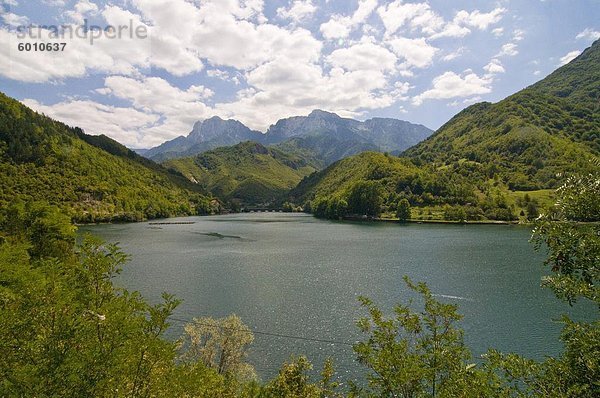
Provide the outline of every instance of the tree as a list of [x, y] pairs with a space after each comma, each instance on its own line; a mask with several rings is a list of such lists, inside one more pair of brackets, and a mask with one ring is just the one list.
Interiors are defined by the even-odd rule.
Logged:
[[544, 286], [550, 287], [559, 298], [565, 300], [570, 304], [574, 303], [580, 298], [586, 298], [600, 305], [600, 226], [597, 222], [600, 221], [600, 161], [596, 160], [593, 164], [597, 166], [595, 172], [583, 176], [577, 175], [568, 178], [564, 185], [557, 190], [558, 199], [553, 212], [540, 218], [536, 225], [533, 236], [533, 241], [539, 250], [546, 244], [549, 250], [549, 256], [545, 263], [550, 266], [554, 275], [545, 277], [543, 281]]
[[314, 383], [311, 382], [308, 373], [312, 368], [312, 364], [308, 361], [306, 357], [301, 356], [296, 358], [292, 357], [290, 361], [283, 364], [277, 376], [264, 387], [261, 397], [270, 398], [340, 398], [343, 396], [337, 393], [338, 383], [332, 381], [334, 371], [332, 362], [329, 358], [325, 363], [321, 375], [321, 381]]
[[[575, 305], [581, 300], [589, 300], [596, 304], [596, 311], [600, 310], [600, 223], [600, 165], [597, 159], [592, 162], [594, 168], [590, 174], [570, 176], [557, 191], [558, 199], [553, 212], [542, 216], [537, 220], [532, 239], [538, 249], [547, 248], [549, 254], [545, 264], [550, 267], [552, 274], [541, 279], [543, 286], [552, 289], [557, 297], [571, 305]], [[563, 315], [562, 321], [564, 325], [561, 338], [564, 344], [564, 352], [556, 358], [549, 358], [540, 363], [514, 355], [502, 355], [494, 350], [488, 356], [491, 368], [503, 372], [507, 383], [515, 394], [539, 397], [596, 397], [600, 395], [600, 320], [596, 319], [590, 322], [576, 322]]]
[[465, 209], [461, 206], [451, 206], [447, 205], [444, 209], [444, 219], [446, 220], [457, 221], [462, 221], [467, 219], [467, 215]]
[[401, 199], [398, 203], [396, 213], [396, 217], [398, 217], [399, 221], [406, 221], [410, 219], [411, 217], [411, 209], [410, 204], [407, 199]]
[[536, 205], [533, 201], [529, 201], [526, 206], [527, 220], [532, 220], [536, 219], [539, 215], [539, 213], [538, 209]]
[[361, 304], [369, 313], [369, 317], [360, 319], [357, 324], [361, 332], [369, 335], [366, 340], [355, 344], [354, 348], [358, 361], [371, 370], [367, 378], [368, 386], [362, 389], [354, 385], [354, 394], [365, 393], [369, 396], [388, 397], [489, 396], [494, 384], [488, 380], [493, 375], [484, 373], [468, 362], [471, 356], [463, 341], [463, 331], [455, 325], [463, 317], [457, 313], [457, 305], [445, 304], [435, 300], [431, 292], [424, 283], [414, 284], [405, 276], [405, 282], [410, 289], [420, 294], [424, 301], [424, 310], [421, 314], [413, 311], [407, 306], [398, 304], [394, 308], [394, 317], [386, 318], [381, 310], [369, 299], [360, 297]]
[[255, 372], [252, 366], [245, 362], [248, 348], [254, 339], [253, 334], [237, 315], [231, 315], [222, 319], [204, 318], [194, 318], [192, 322], [185, 325], [181, 359], [187, 363], [199, 362], [223, 375], [231, 375], [241, 380], [255, 379]]
[[[0, 235], [6, 235], [0, 242], [0, 348], [0, 396], [122, 397], [181, 396], [228, 390], [228, 382], [214, 371], [202, 366], [176, 363], [176, 344], [163, 336], [169, 325], [168, 320], [179, 301], [169, 295], [163, 295], [164, 301], [154, 306], [147, 304], [139, 294], [115, 288], [111, 282], [127, 258], [117, 247], [86, 235], [78, 246], [73, 246], [72, 235], [74, 228], [65, 217], [56, 217], [56, 209], [45, 204], [26, 204], [8, 207], [1, 216]], [[231, 397], [224, 392], [218, 396]]]
[[371, 217], [375, 217], [379, 215], [381, 211], [381, 207], [383, 203], [382, 192], [382, 187], [377, 181], [359, 181], [350, 187], [348, 197], [348, 206], [350, 214], [362, 215], [366, 215]]

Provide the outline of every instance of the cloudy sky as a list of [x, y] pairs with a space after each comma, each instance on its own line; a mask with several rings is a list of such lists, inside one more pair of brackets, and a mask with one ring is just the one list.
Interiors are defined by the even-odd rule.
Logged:
[[[495, 1], [431, 0], [137, 0], [0, 0], [0, 90], [33, 108], [69, 124], [81, 126], [90, 134], [106, 134], [133, 148], [147, 148], [189, 132], [194, 122], [215, 115], [239, 120], [252, 128], [263, 131], [283, 116], [304, 115], [317, 108], [362, 120], [376, 116], [400, 118], [436, 129], [465, 106], [480, 101], [496, 101], [540, 79], [577, 55], [600, 36], [600, 0], [499, 0]], [[90, 44], [90, 37], [50, 39], [51, 25], [81, 26], [81, 25], [145, 27], [147, 34], [132, 38], [124, 27], [120, 38], [100, 37]], [[18, 51], [19, 42], [67, 42], [63, 52]], [[17, 27], [47, 25], [33, 32], [42, 38], [20, 37]]]

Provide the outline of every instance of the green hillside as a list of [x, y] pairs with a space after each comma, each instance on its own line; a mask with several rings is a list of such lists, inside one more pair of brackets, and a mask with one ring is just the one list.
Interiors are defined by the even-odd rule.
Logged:
[[[373, 152], [365, 152], [337, 162], [324, 170], [313, 174], [303, 179], [289, 194], [288, 200], [293, 203], [302, 205], [315, 215], [330, 218], [339, 218], [347, 215], [395, 217], [400, 202], [405, 199], [412, 208], [412, 218], [421, 220], [476, 221], [490, 220], [511, 221], [536, 217], [541, 209], [547, 209], [553, 201], [554, 192], [550, 190], [528, 191], [508, 191], [499, 180], [473, 181], [466, 171], [475, 166], [472, 162], [463, 162], [459, 165], [437, 168], [427, 165], [417, 166], [409, 159]], [[375, 193], [365, 195], [361, 201], [377, 203], [372, 211], [367, 211], [358, 204], [352, 205], [353, 195], [362, 190], [371, 190]]]
[[473, 179], [482, 180], [498, 177], [510, 190], [531, 190], [556, 187], [559, 182], [556, 174], [584, 170], [588, 167], [590, 156], [600, 154], [600, 41], [596, 41], [578, 57], [539, 82], [495, 104], [485, 103], [476, 104], [460, 112], [428, 139], [403, 153], [419, 164], [428, 163], [438, 167], [450, 165], [457, 167], [464, 161], [469, 161], [469, 173]]
[[303, 177], [315, 171], [315, 167], [303, 157], [286, 153], [275, 148], [269, 148], [257, 143], [249, 141], [229, 147], [218, 148], [193, 157], [167, 160], [163, 165], [172, 170], [179, 172], [204, 190], [208, 191], [220, 198], [239, 204], [270, 204], [276, 201], [290, 189], [294, 187]]
[[378, 149], [374, 144], [353, 140], [345, 140], [333, 137], [325, 133], [299, 137], [293, 137], [280, 143], [273, 145], [273, 147], [302, 158], [317, 169], [322, 169], [327, 166], [340, 159], [365, 151], [375, 151]]
[[76, 221], [81, 222], [120, 220], [133, 220], [191, 214], [203, 214], [211, 211], [211, 201], [184, 178], [169, 172], [161, 166], [138, 155], [108, 137], [85, 135], [81, 129], [73, 128], [37, 113], [15, 100], [0, 93], [0, 208], [16, 200], [43, 200], [60, 207]]
[[[375, 152], [365, 152], [358, 155], [344, 159], [321, 171], [304, 178], [299, 185], [290, 192], [288, 200], [301, 205], [318, 216], [336, 218], [346, 215], [364, 215], [377, 216], [381, 213], [393, 216], [400, 201], [405, 198], [414, 207], [425, 209], [425, 213], [421, 218], [436, 218], [433, 211], [451, 212], [459, 209], [467, 213], [459, 219], [481, 220], [485, 218], [509, 220], [515, 209], [510, 209], [507, 199], [495, 186], [490, 186], [484, 191], [464, 177], [451, 169], [434, 170], [424, 167], [418, 167], [408, 159]], [[376, 194], [363, 198], [365, 202], [379, 203], [371, 214], [359, 208], [352, 209], [351, 197], [357, 189], [375, 190]], [[349, 207], [339, 212], [333, 211], [339, 205]], [[333, 207], [327, 213], [327, 207]]]

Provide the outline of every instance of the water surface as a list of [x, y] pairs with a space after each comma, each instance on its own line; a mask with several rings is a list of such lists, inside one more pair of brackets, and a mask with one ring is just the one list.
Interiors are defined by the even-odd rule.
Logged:
[[[115, 283], [132, 290], [138, 290], [152, 302], [158, 302], [164, 290], [185, 300], [175, 313], [178, 319], [202, 316], [222, 317], [235, 312], [255, 331], [347, 342], [354, 342], [360, 337], [353, 322], [364, 314], [357, 302], [358, 295], [369, 296], [388, 313], [394, 304], [414, 297], [405, 286], [402, 277], [407, 275], [415, 281], [425, 281], [440, 300], [459, 304], [467, 343], [476, 355], [482, 354], [490, 347], [523, 354], [538, 359], [559, 353], [560, 347], [558, 339], [561, 326], [553, 320], [570, 309], [555, 298], [549, 290], [540, 288], [544, 253], [536, 253], [529, 242], [530, 228], [520, 226], [357, 223], [324, 221], [302, 214], [252, 213], [222, 216], [179, 218], [173, 221], [193, 221], [193, 224], [156, 225], [140, 223], [88, 226], [80, 228], [80, 232], [90, 232], [112, 242], [119, 242], [122, 249], [133, 257]], [[260, 375], [266, 378], [273, 376], [282, 362], [292, 354], [306, 354], [319, 368], [326, 357], [333, 356], [340, 374], [352, 377], [362, 369], [354, 362], [351, 348], [345, 345], [256, 334], [250, 358]], [[181, 324], [175, 321], [172, 337], [181, 333]], [[574, 315], [584, 316], [583, 307]]]

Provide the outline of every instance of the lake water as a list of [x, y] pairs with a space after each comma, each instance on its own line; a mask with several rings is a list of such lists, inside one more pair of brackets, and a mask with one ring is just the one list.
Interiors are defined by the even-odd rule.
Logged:
[[[222, 216], [178, 218], [172, 221], [194, 221], [184, 225], [154, 225], [140, 223], [87, 226], [80, 228], [80, 232], [90, 232], [111, 242], [119, 242], [122, 249], [131, 255], [131, 260], [116, 281], [117, 285], [139, 291], [152, 302], [158, 302], [164, 290], [184, 300], [175, 315], [179, 320], [202, 316], [222, 317], [235, 312], [252, 329], [260, 332], [346, 342], [353, 342], [361, 338], [353, 322], [364, 314], [356, 299], [361, 295], [370, 297], [388, 313], [394, 304], [414, 297], [405, 286], [402, 277], [407, 275], [415, 281], [425, 281], [440, 300], [459, 304], [466, 341], [476, 357], [491, 347], [507, 352], [516, 352], [538, 359], [560, 351], [559, 333], [562, 325], [552, 320], [569, 310], [568, 306], [558, 301], [549, 290], [540, 288], [540, 277], [546, 272], [542, 265], [545, 253], [536, 253], [529, 242], [530, 228], [521, 226], [360, 223], [323, 221], [304, 214], [269, 213], [252, 213]], [[291, 354], [306, 354], [319, 370], [325, 358], [331, 355], [342, 378], [351, 377], [362, 369], [353, 360], [352, 348], [346, 345], [256, 334], [249, 359], [263, 378], [271, 377]], [[170, 335], [174, 337], [181, 333], [182, 324], [175, 321]], [[586, 307], [569, 311], [577, 317], [585, 317]]]

